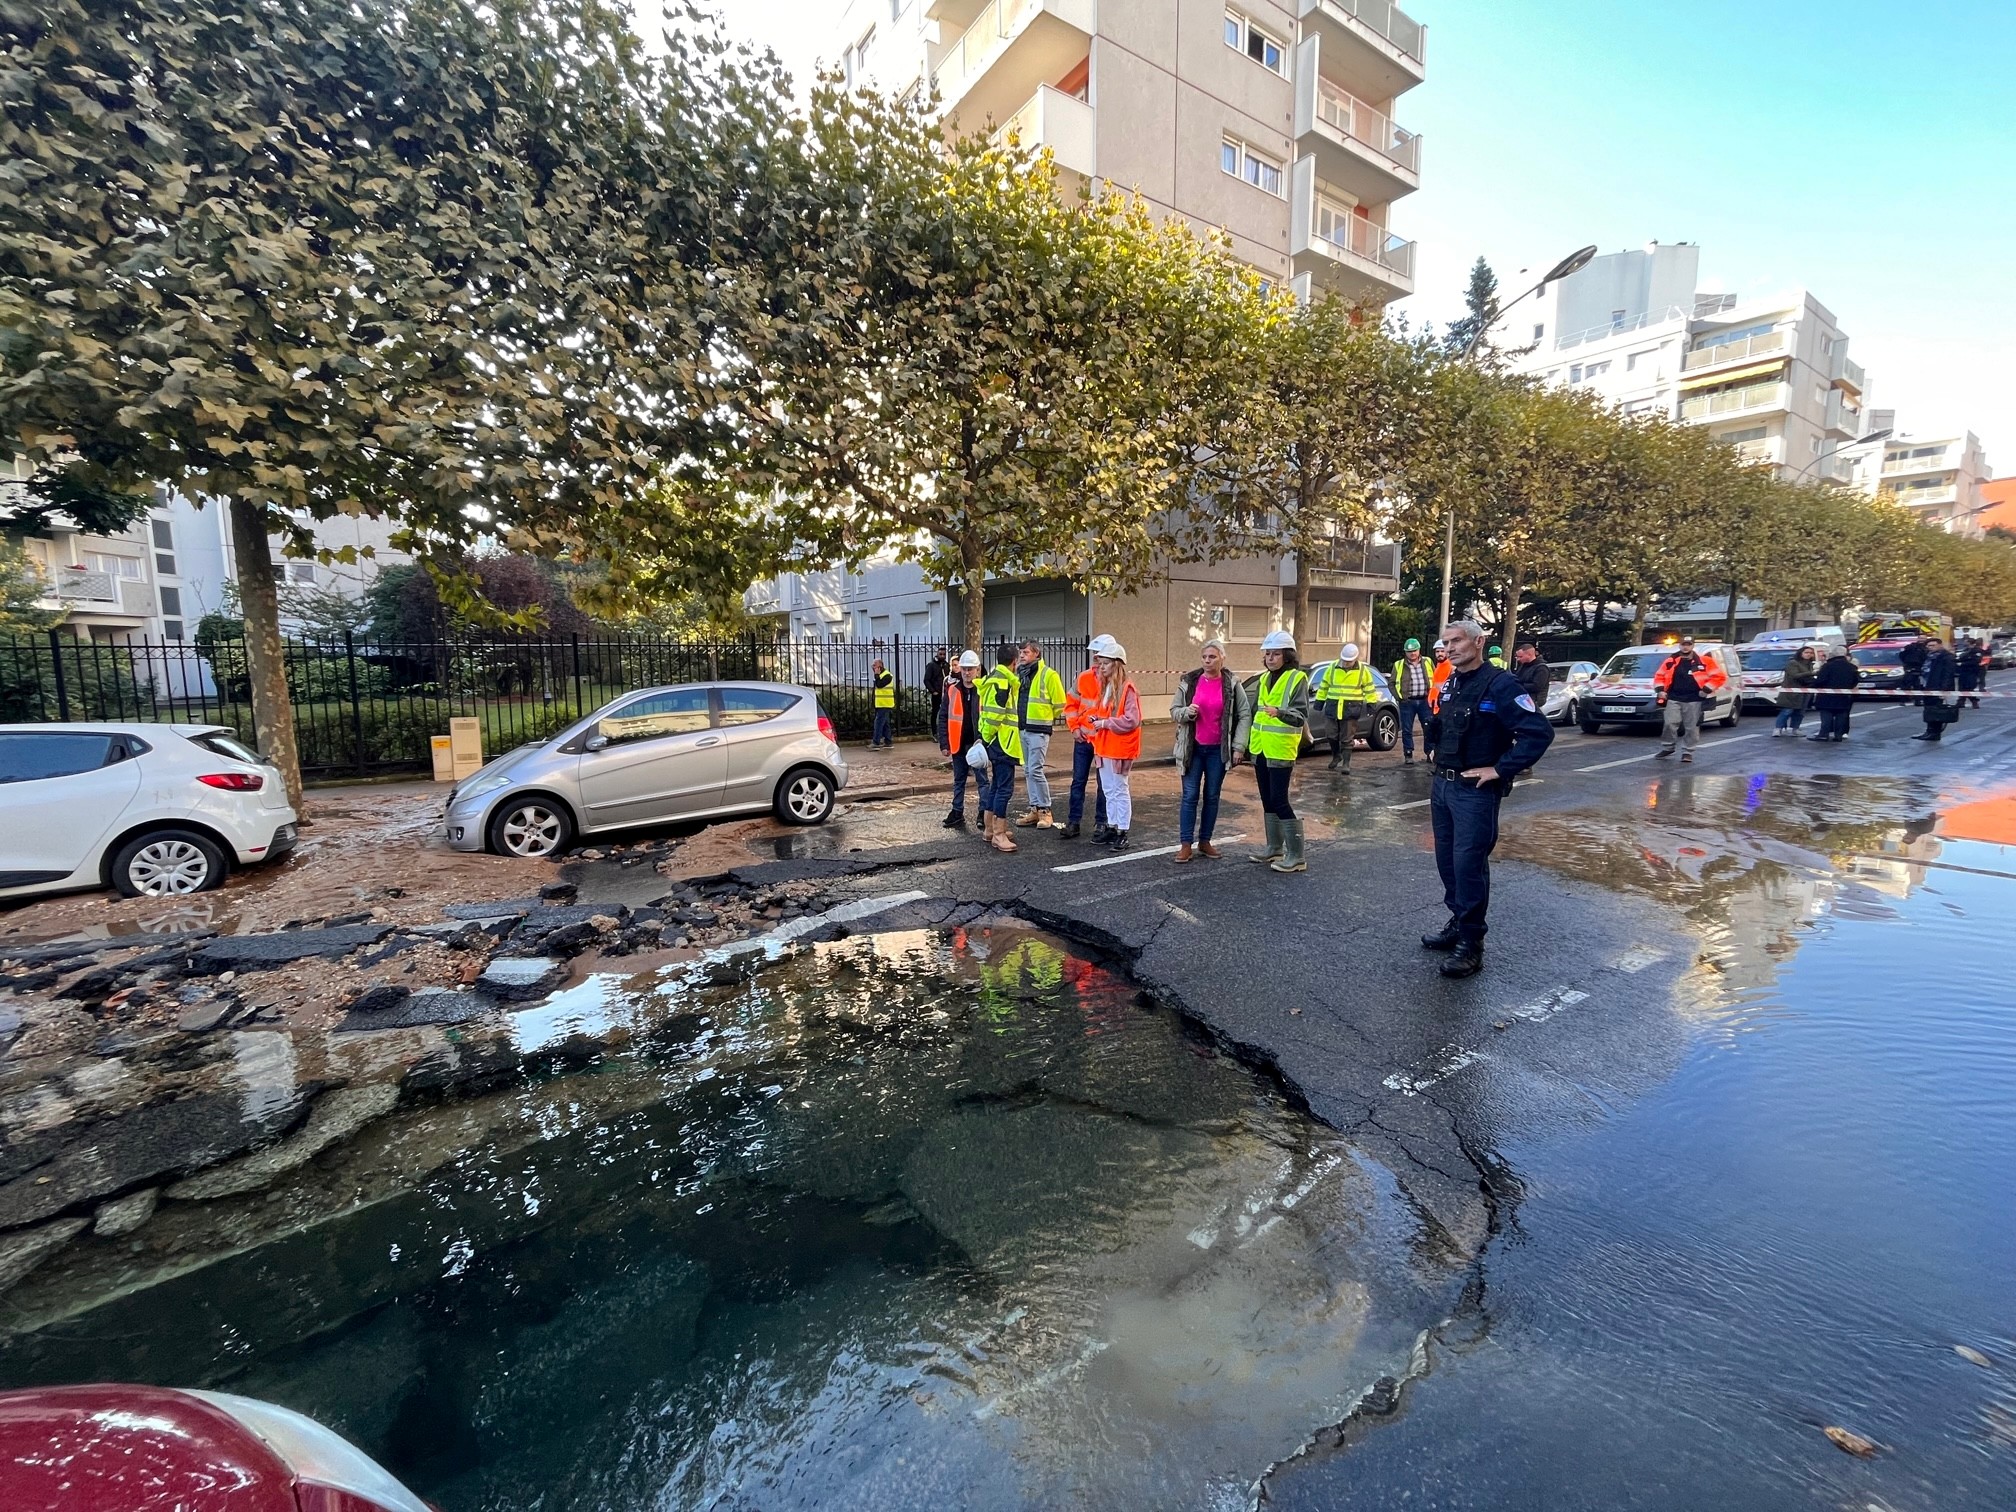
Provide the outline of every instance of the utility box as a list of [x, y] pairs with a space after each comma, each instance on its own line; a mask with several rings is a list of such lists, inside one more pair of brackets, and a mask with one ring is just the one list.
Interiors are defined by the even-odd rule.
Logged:
[[481, 726], [475, 717], [456, 717], [449, 720], [453, 780], [458, 782], [476, 773], [483, 764]]
[[437, 782], [454, 782], [455, 774], [452, 745], [452, 737], [443, 735], [431, 737], [431, 750], [433, 779]]

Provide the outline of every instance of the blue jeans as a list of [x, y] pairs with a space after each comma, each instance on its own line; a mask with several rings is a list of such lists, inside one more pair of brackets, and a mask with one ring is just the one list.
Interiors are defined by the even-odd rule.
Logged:
[[1425, 751], [1427, 747], [1430, 711], [1426, 698], [1406, 698], [1399, 701], [1399, 722], [1404, 756], [1411, 758], [1414, 753], [1413, 728], [1415, 721], [1419, 721]]
[[874, 714], [871, 744], [884, 745], [893, 743], [893, 710], [885, 709], [875, 709]]
[[981, 810], [1005, 819], [1015, 783], [1017, 762], [990, 743], [987, 748], [990, 761], [990, 779], [981, 795]]
[[[1095, 753], [1090, 742], [1079, 740], [1073, 738], [1073, 770], [1069, 793], [1067, 825], [1080, 825], [1084, 814], [1087, 786], [1091, 780], [1095, 764]], [[1095, 804], [1095, 825], [1106, 824], [1106, 809], [1103, 788], [1092, 782]]]
[[1805, 711], [1804, 707], [1785, 707], [1780, 709], [1776, 717], [1774, 728], [1779, 730], [1798, 729], [1802, 724]]
[[[1180, 840], [1186, 846], [1197, 840], [1208, 842], [1214, 833], [1221, 791], [1226, 771], [1222, 749], [1216, 744], [1193, 751], [1187, 768], [1183, 774], [1180, 816]], [[1201, 800], [1201, 824], [1198, 818]]]
[[964, 811], [966, 790], [969, 776], [974, 776], [980, 811], [985, 812], [986, 785], [972, 771], [963, 753], [957, 753], [953, 760], [954, 777], [950, 813], [963, 815]]
[[1437, 867], [1444, 887], [1445, 903], [1464, 943], [1481, 943], [1487, 932], [1486, 918], [1490, 891], [1489, 858], [1497, 840], [1502, 797], [1495, 784], [1474, 786], [1437, 774], [1431, 794], [1431, 816]]
[[1295, 817], [1287, 795], [1294, 766], [1293, 760], [1275, 760], [1263, 755], [1255, 755], [1253, 759], [1257, 782], [1264, 812], [1284, 821], [1292, 821]]

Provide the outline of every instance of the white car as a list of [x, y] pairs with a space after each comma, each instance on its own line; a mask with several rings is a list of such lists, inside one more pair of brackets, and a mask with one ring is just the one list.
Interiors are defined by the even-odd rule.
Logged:
[[211, 725], [62, 723], [0, 725], [0, 900], [68, 889], [114, 886], [126, 896], [192, 894], [219, 886], [233, 867], [271, 859], [293, 848], [298, 822], [279, 771], [242, 743], [233, 729]]

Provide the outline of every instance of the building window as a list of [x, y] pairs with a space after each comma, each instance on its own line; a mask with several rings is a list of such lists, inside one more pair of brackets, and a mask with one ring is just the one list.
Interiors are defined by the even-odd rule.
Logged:
[[1582, 381], [1584, 369], [1580, 363], [1570, 366], [1568, 380], [1570, 385], [1578, 384]]
[[1613, 329], [1621, 329], [1627, 318], [1628, 312], [1624, 309], [1616, 309], [1611, 312], [1611, 325]]
[[892, 20], [900, 20], [910, 7], [910, 0], [890, 0], [890, 12]]
[[305, 561], [293, 561], [276, 559], [274, 563], [276, 577], [283, 583], [312, 586], [317, 582], [316, 567], [314, 563]]
[[1221, 146], [1221, 165], [1224, 171], [1277, 197], [1282, 194], [1282, 164], [1257, 153], [1244, 143], [1234, 138], [1226, 137]]
[[1276, 74], [1286, 75], [1285, 47], [1282, 42], [1253, 25], [1250, 19], [1236, 12], [1227, 11], [1225, 18], [1225, 42]]
[[1540, 342], [1544, 337], [1544, 323], [1536, 323], [1533, 327], [1532, 336], [1532, 340], [1536, 343]]
[[173, 550], [172, 528], [169, 521], [162, 519], [152, 519], [150, 523], [153, 546], [161, 550]]
[[847, 84], [851, 87], [866, 83], [867, 56], [875, 40], [876, 30], [872, 25], [861, 37], [857, 43], [843, 54], [843, 67]]
[[185, 637], [184, 623], [179, 620], [164, 620], [163, 627], [163, 632], [165, 639], [173, 641], [182, 641]]
[[1641, 362], [1656, 355], [1656, 348], [1629, 354], [1627, 358], [1627, 372], [1634, 372], [1638, 370]]
[[1600, 362], [1588, 363], [1583, 370], [1585, 379], [1593, 379], [1606, 373], [1610, 370], [1611, 364], [1608, 360]]
[[179, 619], [182, 613], [178, 589], [174, 587], [164, 586], [159, 589], [161, 612], [163, 616]]
[[119, 579], [135, 581], [144, 579], [144, 565], [140, 558], [106, 553], [86, 552], [85, 563], [89, 570], [106, 574]]

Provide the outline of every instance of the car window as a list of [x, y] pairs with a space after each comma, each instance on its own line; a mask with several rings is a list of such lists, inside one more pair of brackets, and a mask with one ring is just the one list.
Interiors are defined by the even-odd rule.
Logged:
[[1743, 663], [1746, 670], [1765, 672], [1781, 671], [1796, 653], [1792, 648], [1761, 648], [1752, 650], [1744, 654]]
[[52, 732], [0, 734], [0, 783], [41, 780], [95, 770], [107, 764], [116, 738], [108, 734]]
[[1620, 653], [1612, 657], [1603, 670], [1605, 676], [1627, 678], [1651, 678], [1671, 653], [1663, 651]]
[[799, 700], [796, 695], [765, 690], [744, 688], [725, 688], [720, 691], [722, 709], [721, 722], [724, 727], [740, 726], [763, 722], [774, 718], [793, 707]]
[[1899, 658], [1901, 648], [1893, 647], [1859, 646], [1851, 650], [1850, 655], [1857, 664], [1864, 667], [1879, 666], [1896, 666], [1901, 665]]
[[215, 754], [234, 760], [254, 765], [265, 765], [263, 758], [235, 736], [224, 733], [210, 733], [193, 737], [193, 743]]
[[689, 687], [654, 694], [635, 700], [598, 720], [596, 731], [612, 745], [671, 735], [705, 731], [712, 724], [706, 687]]

